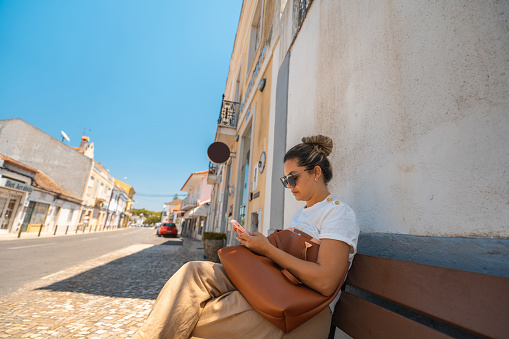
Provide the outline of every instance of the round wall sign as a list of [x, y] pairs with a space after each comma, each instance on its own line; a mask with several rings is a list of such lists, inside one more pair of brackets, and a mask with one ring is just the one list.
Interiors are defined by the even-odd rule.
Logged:
[[230, 151], [229, 147], [225, 144], [221, 142], [214, 142], [208, 147], [207, 154], [210, 161], [216, 164], [221, 164], [225, 162], [229, 159], [230, 155]]
[[264, 151], [263, 151], [260, 156], [259, 163], [258, 162], [258, 167], [259, 173], [262, 173], [264, 169], [266, 160], [266, 155]]

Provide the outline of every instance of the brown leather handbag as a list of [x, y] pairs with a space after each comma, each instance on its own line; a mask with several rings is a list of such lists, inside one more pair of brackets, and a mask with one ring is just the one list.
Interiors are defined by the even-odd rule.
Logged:
[[[302, 284], [286, 270], [281, 268], [269, 258], [255, 254], [245, 247], [240, 245], [222, 248], [218, 251], [219, 257], [228, 276], [232, 282], [256, 311], [271, 323], [287, 333], [299, 326], [320, 312], [332, 302], [339, 292], [341, 284], [332, 296], [326, 297]], [[304, 232], [293, 229], [287, 230], [277, 230], [267, 238], [271, 244], [292, 255], [303, 260], [314, 262], [318, 259], [319, 242]]]

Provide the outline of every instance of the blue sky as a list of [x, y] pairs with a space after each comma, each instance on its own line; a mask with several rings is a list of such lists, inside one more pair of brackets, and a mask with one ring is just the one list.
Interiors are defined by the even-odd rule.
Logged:
[[242, 0], [200, 1], [140, 0], [89, 0], [85, 1], [53, 0], [36, 1], [0, 0], [0, 119], [21, 118], [61, 141], [60, 131], [65, 131], [71, 138], [70, 146], [78, 146], [84, 132], [95, 144], [95, 160], [102, 163], [113, 176], [133, 186], [139, 194], [168, 194], [168, 198], [155, 198], [135, 196], [135, 207], [161, 211], [164, 202], [171, 200], [173, 194], [178, 193], [191, 173], [208, 169], [207, 148], [213, 141], [241, 7]]

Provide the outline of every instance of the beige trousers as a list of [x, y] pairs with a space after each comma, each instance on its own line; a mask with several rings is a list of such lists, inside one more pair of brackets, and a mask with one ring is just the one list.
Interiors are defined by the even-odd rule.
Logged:
[[331, 315], [329, 306], [313, 318], [289, 333], [285, 333], [266, 320], [255, 311], [230, 281], [226, 275], [222, 265], [206, 261], [188, 262], [169, 279], [161, 291], [146, 321], [132, 339], [179, 338], [177, 339], [198, 338], [217, 339], [234, 338], [262, 339], [273, 338], [327, 338], [330, 327]]

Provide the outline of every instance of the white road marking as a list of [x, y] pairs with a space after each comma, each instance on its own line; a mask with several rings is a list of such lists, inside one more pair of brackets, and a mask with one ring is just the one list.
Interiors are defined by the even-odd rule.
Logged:
[[49, 243], [45, 244], [41, 244], [35, 245], [23, 246], [19, 247], [9, 248], [7, 249], [20, 249], [25, 248], [36, 247], [49, 245], [53, 244], [57, 244], [55, 243]]
[[87, 239], [83, 239], [80, 241], [86, 241], [98, 239], [99, 238], [91, 238]]

